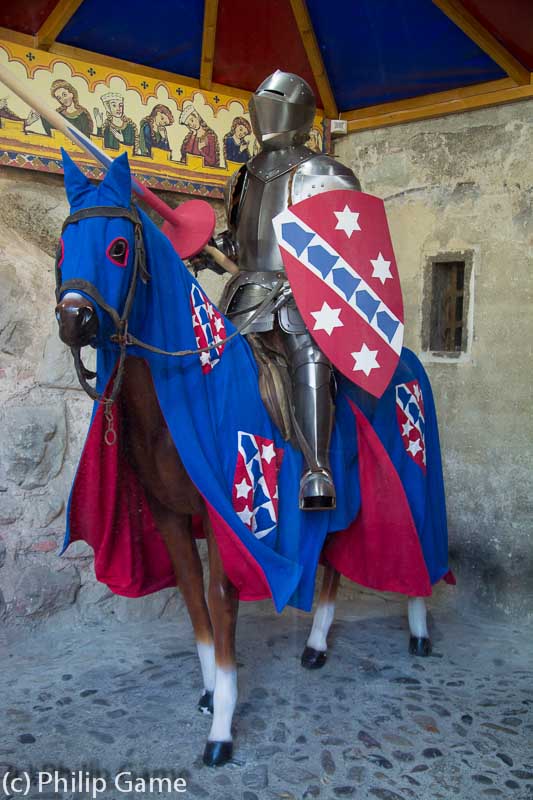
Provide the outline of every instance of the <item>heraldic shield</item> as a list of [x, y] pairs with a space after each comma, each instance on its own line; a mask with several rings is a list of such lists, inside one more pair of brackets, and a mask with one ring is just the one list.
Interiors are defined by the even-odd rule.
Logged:
[[297, 306], [311, 334], [322, 351], [347, 378], [376, 397], [381, 397], [392, 377], [398, 363], [403, 341], [403, 306], [400, 282], [383, 201], [375, 196], [351, 190], [336, 190], [318, 194], [291, 206], [275, 217], [273, 222], [282, 257]]

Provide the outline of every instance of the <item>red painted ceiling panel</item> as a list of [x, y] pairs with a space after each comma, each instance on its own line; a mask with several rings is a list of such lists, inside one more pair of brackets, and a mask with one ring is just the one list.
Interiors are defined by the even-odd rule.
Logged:
[[293, 14], [289, 0], [271, 0], [267, 3], [250, 4], [249, 0], [219, 0], [213, 81], [254, 91], [264, 78], [278, 68], [298, 74], [310, 83], [320, 105], [318, 92]]
[[31, 35], [35, 34], [58, 3], [58, 0], [17, 0], [3, 0], [0, 4], [0, 26], [23, 33]]
[[473, 14], [486, 29], [491, 33], [526, 67], [533, 71], [533, 0], [470, 0], [463, 0], [463, 4], [468, 11]]

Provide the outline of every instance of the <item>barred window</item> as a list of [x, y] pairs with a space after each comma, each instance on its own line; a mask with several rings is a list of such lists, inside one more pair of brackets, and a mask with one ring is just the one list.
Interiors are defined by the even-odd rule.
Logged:
[[472, 253], [454, 253], [429, 258], [426, 268], [422, 328], [422, 342], [424, 350], [445, 356], [455, 357], [467, 351], [468, 339], [468, 320], [469, 286], [472, 263]]

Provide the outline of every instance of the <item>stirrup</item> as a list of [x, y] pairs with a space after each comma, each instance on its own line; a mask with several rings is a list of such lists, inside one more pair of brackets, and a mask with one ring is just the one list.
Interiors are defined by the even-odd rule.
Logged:
[[299, 500], [299, 506], [300, 510], [314, 511], [328, 510], [332, 510], [336, 508], [336, 492], [331, 473], [325, 469], [321, 469], [317, 471], [308, 470], [303, 473], [300, 483]]

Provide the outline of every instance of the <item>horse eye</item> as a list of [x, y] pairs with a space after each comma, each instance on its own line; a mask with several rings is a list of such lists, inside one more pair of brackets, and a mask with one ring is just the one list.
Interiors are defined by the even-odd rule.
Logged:
[[128, 256], [128, 242], [123, 238], [116, 238], [109, 246], [107, 252], [108, 257], [115, 263], [120, 266], [124, 266], [126, 264]]

